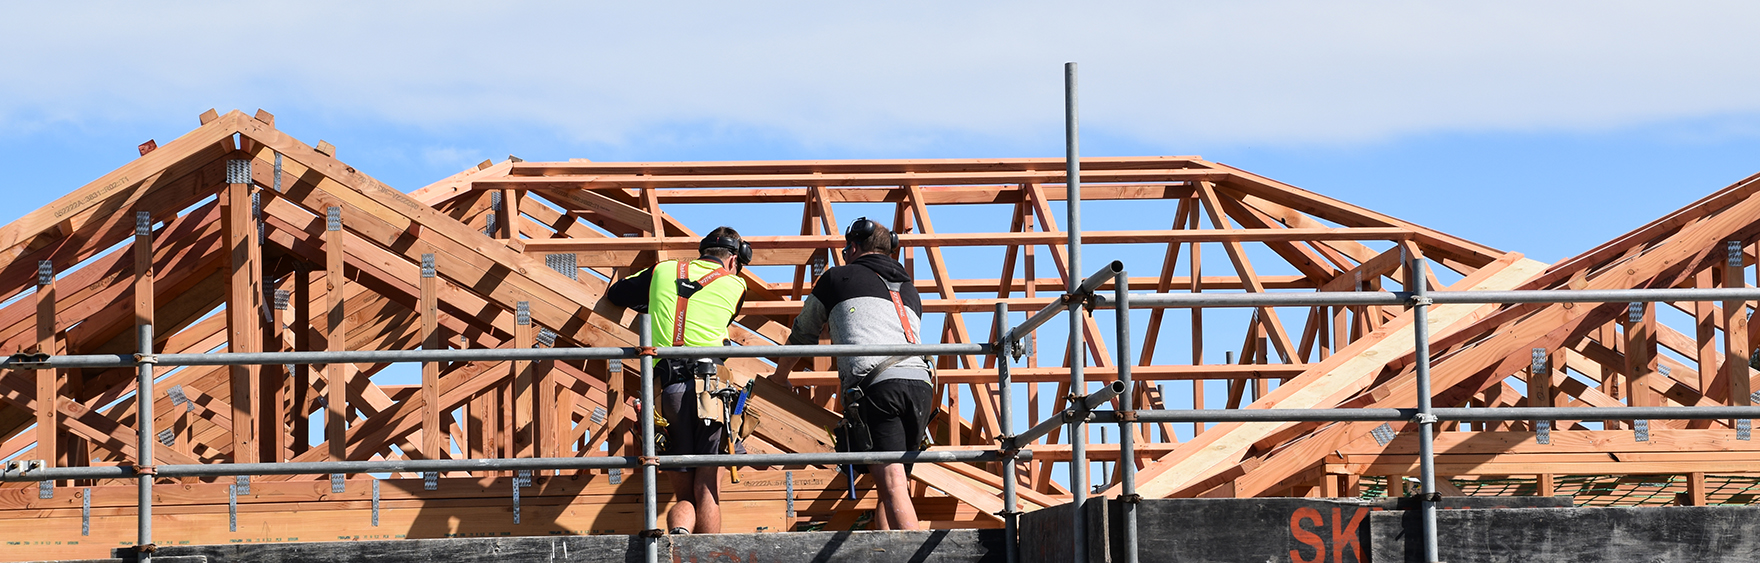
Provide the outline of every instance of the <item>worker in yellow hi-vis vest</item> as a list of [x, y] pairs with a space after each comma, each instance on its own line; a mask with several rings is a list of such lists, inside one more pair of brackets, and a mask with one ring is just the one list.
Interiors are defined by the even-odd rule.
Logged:
[[[613, 304], [649, 313], [657, 344], [676, 346], [722, 346], [727, 338], [727, 329], [743, 304], [746, 283], [737, 273], [751, 261], [752, 249], [733, 228], [719, 227], [702, 239], [697, 260], [666, 260], [613, 284], [607, 295]], [[717, 365], [707, 360], [668, 358], [655, 363], [655, 376], [661, 388], [660, 413], [666, 421], [664, 447], [656, 452], [660, 455], [698, 455], [727, 453], [726, 411], [715, 393], [732, 387], [715, 376]], [[667, 515], [667, 526], [673, 534], [720, 533], [721, 517], [718, 504], [720, 467], [677, 468], [667, 472], [677, 500]]]

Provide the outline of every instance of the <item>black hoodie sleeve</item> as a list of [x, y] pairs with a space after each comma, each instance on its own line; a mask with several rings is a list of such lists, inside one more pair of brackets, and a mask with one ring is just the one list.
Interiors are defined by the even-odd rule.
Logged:
[[645, 313], [648, 308], [648, 299], [652, 276], [652, 268], [648, 268], [634, 275], [618, 281], [611, 286], [607, 293], [607, 297], [613, 304]]

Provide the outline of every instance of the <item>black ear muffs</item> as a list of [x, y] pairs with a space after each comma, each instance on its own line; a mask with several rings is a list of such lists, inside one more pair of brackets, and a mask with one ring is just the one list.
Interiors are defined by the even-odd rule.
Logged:
[[753, 258], [753, 247], [747, 242], [742, 239], [736, 252], [736, 260], [741, 268], [750, 264]]
[[[845, 234], [846, 244], [844, 253], [847, 262], [850, 258], [849, 254], [853, 253], [855, 247], [859, 241], [864, 241], [871, 237], [877, 227], [877, 223], [864, 217], [860, 217], [850, 224]], [[899, 238], [897, 232], [891, 232], [889, 239], [889, 253], [896, 254], [899, 250]]]
[[736, 264], [733, 270], [737, 273], [752, 262], [753, 254], [753, 247], [747, 242], [740, 238], [719, 236], [707, 236], [699, 243], [699, 253], [706, 253], [709, 248], [720, 248], [728, 250], [735, 254]]

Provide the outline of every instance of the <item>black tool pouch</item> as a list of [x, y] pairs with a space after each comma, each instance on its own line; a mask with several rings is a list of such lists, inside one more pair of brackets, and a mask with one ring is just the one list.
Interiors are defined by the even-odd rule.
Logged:
[[834, 431], [836, 449], [840, 452], [860, 452], [873, 451], [873, 439], [868, 427], [860, 415], [860, 405], [865, 398], [859, 387], [845, 390], [843, 420]]
[[873, 444], [869, 428], [858, 418], [847, 418], [835, 428], [836, 451], [843, 452], [862, 452], [871, 451]]
[[654, 368], [656, 370], [655, 377], [658, 381], [659, 386], [663, 388], [674, 384], [690, 382], [695, 376], [695, 362], [687, 359], [665, 358], [655, 363]]

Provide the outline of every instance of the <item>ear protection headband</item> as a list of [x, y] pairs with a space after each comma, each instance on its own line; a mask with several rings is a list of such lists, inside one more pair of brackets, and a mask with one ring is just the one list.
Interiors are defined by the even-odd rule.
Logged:
[[[871, 237], [878, 225], [865, 217], [861, 217], [850, 224], [845, 234], [846, 244], [846, 250], [852, 250], [859, 241], [865, 241]], [[889, 253], [895, 253], [899, 251], [899, 240], [897, 232], [891, 232], [889, 239]]]
[[712, 235], [704, 238], [699, 245], [699, 252], [702, 253], [711, 248], [720, 248], [728, 250], [735, 254], [737, 264], [736, 271], [742, 267], [751, 263], [753, 255], [753, 248], [749, 243], [739, 238]]

